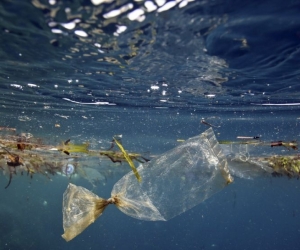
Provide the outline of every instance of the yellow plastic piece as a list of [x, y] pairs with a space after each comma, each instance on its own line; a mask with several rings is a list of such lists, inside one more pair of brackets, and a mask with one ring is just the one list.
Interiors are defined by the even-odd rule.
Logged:
[[68, 144], [63, 144], [63, 146], [58, 150], [65, 152], [66, 154], [73, 153], [87, 153], [89, 152], [88, 149], [89, 144], [88, 143], [80, 144], [82, 145], [77, 144], [67, 143]]
[[126, 160], [130, 166], [132, 170], [139, 182], [141, 182], [142, 179], [141, 178], [133, 162], [130, 157], [121, 144], [115, 137], [114, 140], [115, 142], [122, 152]]

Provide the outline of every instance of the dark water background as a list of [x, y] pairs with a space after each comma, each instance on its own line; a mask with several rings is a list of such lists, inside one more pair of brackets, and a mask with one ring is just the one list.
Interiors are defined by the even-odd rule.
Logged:
[[[159, 13], [155, 11], [146, 13], [143, 22], [127, 20], [127, 12], [113, 18], [104, 18], [104, 14], [132, 2], [132, 10], [144, 7], [144, 2], [113, 1], [97, 5], [88, 0], [76, 1], [13, 1], [3, 0], [0, 4], [0, 102], [1, 126], [14, 127], [20, 132], [29, 132], [57, 143], [72, 137], [76, 142], [110, 140], [114, 134], [122, 134], [127, 150], [160, 154], [178, 145], [177, 139], [184, 139], [199, 134], [208, 127], [199, 123], [202, 118], [209, 119], [221, 125], [216, 131], [219, 140], [235, 140], [238, 135], [262, 136], [263, 140], [299, 140], [299, 86], [300, 1], [201, 1], [190, 2], [183, 8], [178, 7], [180, 2], [170, 10]], [[1, 175], [0, 230], [0, 249], [233, 249], [299, 249], [300, 239], [299, 181], [295, 179], [263, 177], [252, 180], [235, 179], [233, 184], [196, 207], [167, 222], [143, 222], [126, 216], [112, 206], [108, 207], [103, 216], [71, 242], [67, 243], [62, 239], [62, 195], [69, 181], [59, 175], [50, 181], [42, 176], [34, 176], [33, 180], [26, 176], [16, 176], [8, 189], [4, 189], [8, 179]], [[112, 186], [120, 177], [120, 173], [116, 173], [93, 191], [102, 197], [109, 197]], [[86, 181], [80, 179], [72, 181], [87, 188], [92, 188]], [[280, 148], [274, 148], [273, 154], [292, 153]], [[63, 24], [72, 22], [76, 24], [74, 29], [66, 29]], [[75, 35], [75, 30], [86, 31], [87, 37]], [[119, 26], [126, 26], [127, 30], [116, 35]]]

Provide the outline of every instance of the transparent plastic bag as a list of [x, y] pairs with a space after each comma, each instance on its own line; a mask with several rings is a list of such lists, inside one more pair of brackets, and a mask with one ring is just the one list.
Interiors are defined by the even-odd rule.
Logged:
[[124, 213], [130, 216], [138, 219], [151, 221], [164, 220], [168, 220], [182, 213], [198, 204], [220, 190], [233, 181], [228, 169], [226, 160], [217, 141], [212, 129], [211, 128], [200, 135], [189, 139], [177, 147], [146, 163], [140, 166], [137, 170], [142, 180], [141, 184], [137, 180], [135, 174], [131, 172], [122, 177], [114, 186], [111, 194], [111, 198], [107, 200], [100, 198], [91, 192], [83, 188], [70, 184], [64, 195], [63, 210], [64, 238], [68, 241], [80, 234], [85, 228], [99, 217], [108, 204], [114, 204]]

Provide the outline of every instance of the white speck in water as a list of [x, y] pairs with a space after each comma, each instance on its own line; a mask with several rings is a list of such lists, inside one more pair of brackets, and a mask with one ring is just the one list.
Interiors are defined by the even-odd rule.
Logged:
[[84, 37], [88, 37], [88, 35], [85, 31], [81, 30], [75, 30], [75, 32], [74, 33], [78, 36]]
[[29, 83], [27, 84], [28, 86], [33, 88], [34, 87], [40, 87], [38, 85]]
[[56, 28], [52, 29], [51, 28], [51, 32], [55, 34], [61, 34], [64, 32], [62, 30], [58, 29], [54, 29]]
[[141, 16], [144, 15], [145, 11], [142, 9], [135, 9], [135, 10], [127, 14], [128, 19], [132, 21], [137, 19]]
[[153, 85], [151, 87], [152, 90], [158, 90], [159, 88], [159, 86]]
[[157, 7], [154, 3], [150, 1], [146, 1], [144, 4], [148, 12], [151, 12], [157, 9]]
[[26, 122], [32, 120], [27, 116], [18, 116], [18, 120], [21, 121]]
[[156, 4], [160, 7], [165, 4], [166, 0], [155, 0]]
[[10, 84], [10, 86], [15, 88], [22, 89], [24, 88], [20, 85], [18, 84]]
[[172, 1], [168, 2], [163, 6], [158, 9], [157, 12], [163, 12], [168, 10], [174, 7], [177, 3], [176, 1]]

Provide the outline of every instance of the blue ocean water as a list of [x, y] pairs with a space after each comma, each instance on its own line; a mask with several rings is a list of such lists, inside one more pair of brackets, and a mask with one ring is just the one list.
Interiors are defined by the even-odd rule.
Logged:
[[[60, 143], [68, 138], [79, 143], [89, 141], [93, 145], [107, 146], [114, 135], [122, 134], [122, 141], [127, 150], [151, 156], [159, 155], [179, 145], [178, 139], [185, 139], [199, 134], [208, 128], [201, 120], [211, 123], [219, 140], [236, 140], [236, 136], [258, 136], [267, 141], [299, 141], [299, 89], [300, 1], [289, 0], [237, 1], [233, 0], [199, 1], [149, 1], [77, 0], [71, 1], [49, 0], [2, 0], [0, 4], [0, 47], [0, 101], [1, 127], [15, 128], [18, 133], [29, 133], [50, 143]], [[134, 219], [123, 214], [113, 206], [109, 206], [101, 217], [80, 235], [68, 243], [62, 238], [62, 196], [69, 182], [92, 189], [91, 184], [82, 178], [70, 179], [57, 175], [50, 180], [44, 176], [34, 175], [32, 179], [28, 176], [17, 174], [7, 190], [8, 175], [1, 175], [0, 180], [1, 201], [0, 206], [0, 249], [199, 249], [299, 249], [300, 240], [299, 211], [299, 180], [263, 176], [250, 180], [235, 178], [234, 183], [190, 210], [166, 222], [147, 222]], [[112, 187], [130, 168], [124, 163], [110, 166], [113, 170], [92, 191], [100, 196], [109, 199]], [[261, 156], [288, 154], [298, 155], [298, 151], [279, 147], [260, 149]]]

